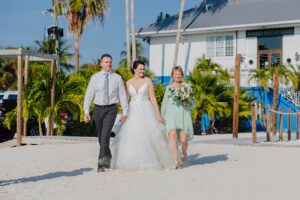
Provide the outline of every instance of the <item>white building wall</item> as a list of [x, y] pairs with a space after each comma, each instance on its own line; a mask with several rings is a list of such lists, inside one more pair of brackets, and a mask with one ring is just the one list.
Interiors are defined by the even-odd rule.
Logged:
[[[233, 54], [240, 53], [244, 59], [241, 65], [241, 76], [240, 83], [241, 87], [254, 86], [258, 85], [253, 81], [249, 84], [248, 82], [250, 69], [257, 69], [257, 43], [258, 41], [256, 37], [250, 38], [246, 38], [246, 31], [238, 31], [236, 32], [230, 32], [206, 34], [188, 35], [182, 35], [180, 42], [178, 60], [178, 65], [182, 66], [186, 74], [193, 69], [196, 63], [197, 59], [206, 54], [206, 41], [208, 36], [234, 35]], [[175, 47], [175, 36], [171, 37], [154, 37], [151, 39], [150, 50], [150, 69], [158, 76], [170, 76], [173, 63]], [[283, 36], [283, 63], [286, 63], [287, 58], [291, 58], [293, 64], [300, 64], [300, 60], [295, 62], [295, 56], [296, 52], [300, 55], [300, 27], [295, 27], [295, 36]], [[229, 71], [233, 76], [234, 72], [235, 56], [229, 57], [216, 57], [212, 58], [213, 61]], [[250, 60], [252, 60], [253, 64], [249, 64]]]
[[[172, 68], [174, 56], [175, 48], [175, 37], [154, 37], [151, 39], [150, 50], [150, 69], [158, 76], [169, 76]], [[200, 58], [204, 55], [206, 55], [206, 41], [208, 36], [235, 35], [234, 31], [229, 33], [224, 33], [204, 35], [185, 35], [181, 38], [179, 46], [179, 52], [177, 64], [183, 67], [186, 74], [191, 70], [192, 70], [196, 63], [198, 58]], [[230, 57], [217, 57], [211, 59], [220, 65], [229, 70], [234, 66], [234, 56]], [[234, 40], [234, 53], [236, 44]]]
[[295, 65], [299, 65], [300, 64], [300, 60], [296, 61], [295, 55], [297, 52], [300, 56], [300, 27], [295, 27], [295, 31], [294, 35], [288, 35], [283, 37], [283, 64], [287, 64], [287, 59], [290, 58], [291, 60], [291, 64]]

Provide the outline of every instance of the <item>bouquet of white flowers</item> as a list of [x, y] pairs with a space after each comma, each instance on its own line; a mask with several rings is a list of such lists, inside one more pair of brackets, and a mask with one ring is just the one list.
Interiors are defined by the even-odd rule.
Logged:
[[181, 85], [178, 89], [172, 88], [174, 87], [169, 87], [170, 92], [171, 94], [171, 96], [176, 103], [180, 104], [184, 107], [192, 107], [193, 105], [193, 100], [194, 102], [192, 90], [189, 86], [185, 84], [181, 84]]

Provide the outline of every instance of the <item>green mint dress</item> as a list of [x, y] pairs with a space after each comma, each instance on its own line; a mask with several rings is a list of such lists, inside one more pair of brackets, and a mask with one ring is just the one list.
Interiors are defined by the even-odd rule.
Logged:
[[[161, 108], [161, 113], [165, 120], [166, 127], [168, 132], [174, 129], [177, 131], [177, 138], [179, 138], [180, 129], [181, 130], [183, 130], [187, 135], [190, 141], [193, 137], [194, 133], [193, 129], [192, 116], [192, 112], [193, 106], [191, 107], [184, 107], [180, 104], [174, 101], [172, 97], [172, 94], [169, 89], [170, 87], [176, 89], [174, 90], [178, 90], [170, 85], [166, 88]], [[184, 84], [191, 89], [190, 85], [185, 83], [181, 83]]]

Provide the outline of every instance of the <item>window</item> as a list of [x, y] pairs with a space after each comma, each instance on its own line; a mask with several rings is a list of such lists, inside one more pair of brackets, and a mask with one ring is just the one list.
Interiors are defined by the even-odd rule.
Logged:
[[17, 95], [11, 94], [9, 96], [8, 94], [8, 99], [11, 100], [17, 100]]
[[210, 57], [214, 57], [215, 53], [215, 49], [214, 45], [215, 47], [215, 42], [214, 37], [208, 37], [207, 42], [207, 56]]
[[215, 36], [217, 37], [212, 36], [207, 38], [207, 56], [210, 57], [220, 57], [229, 56], [233, 56], [233, 36]]
[[225, 43], [225, 56], [233, 56], [233, 36], [226, 36]]

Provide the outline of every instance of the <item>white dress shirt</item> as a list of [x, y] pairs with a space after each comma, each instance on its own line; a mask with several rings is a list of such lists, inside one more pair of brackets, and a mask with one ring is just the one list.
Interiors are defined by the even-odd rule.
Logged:
[[[84, 113], [89, 115], [89, 111], [90, 105], [93, 99], [94, 99], [94, 104], [101, 106], [105, 104], [103, 102], [104, 92], [105, 72], [102, 70], [92, 76], [89, 82], [86, 93], [84, 101]], [[109, 80], [109, 104], [107, 105], [116, 104], [120, 101], [122, 109], [123, 115], [127, 115], [128, 109], [128, 105], [127, 101], [125, 88], [121, 76], [113, 72], [109, 72], [108, 78]]]

